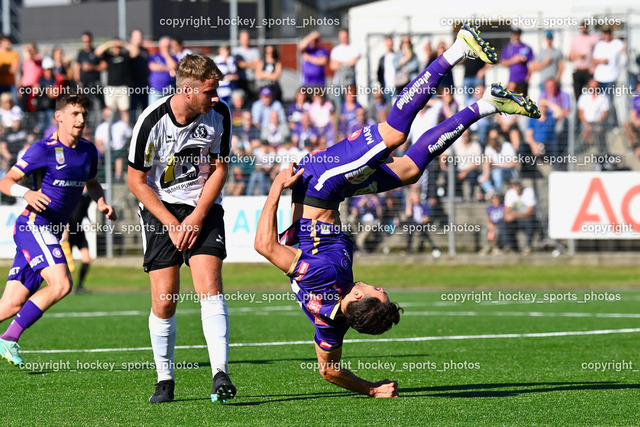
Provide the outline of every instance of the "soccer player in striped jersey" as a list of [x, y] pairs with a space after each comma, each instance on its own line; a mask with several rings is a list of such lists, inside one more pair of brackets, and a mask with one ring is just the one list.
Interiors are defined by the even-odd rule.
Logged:
[[224, 77], [211, 58], [189, 53], [179, 63], [176, 76], [177, 93], [160, 99], [145, 109], [134, 127], [129, 154], [128, 184], [131, 191], [140, 201], [139, 213], [143, 228], [144, 270], [149, 273], [152, 299], [149, 327], [158, 379], [155, 392], [148, 401], [152, 403], [171, 402], [174, 397], [174, 351], [176, 339], [176, 324], [175, 313], [180, 282], [179, 269], [183, 262], [190, 266], [195, 290], [201, 305], [202, 326], [208, 349], [213, 377], [211, 400], [223, 402], [235, 396], [236, 391], [227, 374], [228, 356], [228, 313], [222, 290], [222, 261], [226, 257], [225, 236], [221, 195], [227, 174], [231, 134], [231, 120], [228, 106], [219, 100], [217, 92], [218, 84]]
[[[14, 238], [17, 248], [15, 257], [0, 304], [0, 322], [17, 315], [0, 338], [0, 356], [17, 366], [24, 363], [19, 353], [18, 341], [24, 331], [40, 319], [45, 311], [68, 294], [72, 288], [72, 279], [60, 243], [60, 239], [67, 225], [70, 213], [79, 202], [85, 185], [90, 195], [109, 220], [116, 221], [116, 211], [105, 202], [103, 190], [97, 178], [97, 166], [98, 156], [96, 147], [81, 136], [85, 126], [86, 113], [89, 108], [89, 99], [83, 95], [64, 95], [57, 99], [55, 117], [58, 123], [58, 130], [50, 137], [36, 142], [0, 181], [0, 192], [15, 197], [23, 197], [29, 205], [17, 219], [14, 228]], [[35, 177], [35, 188], [28, 188], [19, 183], [27, 174]], [[47, 286], [40, 289], [43, 280], [47, 282]]]
[[[539, 118], [540, 113], [536, 105], [527, 97], [509, 91], [500, 85], [494, 84], [487, 96], [431, 129], [417, 139], [403, 157], [389, 157], [390, 153], [405, 142], [412, 122], [434, 93], [442, 76], [464, 58], [479, 58], [488, 63], [498, 62], [496, 53], [472, 26], [464, 25], [453, 45], [404, 88], [394, 103], [386, 122], [366, 127], [351, 134], [348, 138], [325, 150], [307, 155], [298, 166], [292, 164], [278, 175], [273, 183], [258, 224], [254, 248], [290, 277], [292, 288], [301, 307], [315, 327], [315, 347], [321, 375], [328, 381], [344, 388], [374, 397], [394, 397], [398, 395], [398, 383], [386, 379], [376, 382], [365, 381], [340, 365], [344, 336], [350, 327], [361, 333], [380, 335], [399, 322], [401, 308], [391, 301], [384, 290], [353, 279], [352, 266], [353, 242], [341, 229], [338, 207], [345, 198], [360, 194], [383, 192], [416, 182], [430, 162], [446, 150], [472, 123], [485, 116], [500, 112]], [[277, 208], [280, 195], [285, 188], [292, 188], [292, 226], [279, 237], [277, 233]]]

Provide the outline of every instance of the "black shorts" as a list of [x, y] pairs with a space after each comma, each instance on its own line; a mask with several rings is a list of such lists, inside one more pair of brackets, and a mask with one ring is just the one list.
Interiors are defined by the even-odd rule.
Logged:
[[[224, 220], [223, 222], [224, 212], [223, 207], [215, 203], [209, 211], [203, 222], [201, 231], [193, 247], [193, 248], [180, 252], [172, 243], [168, 232], [160, 221], [145, 208], [141, 208], [138, 213], [142, 221], [142, 226], [144, 257], [143, 265], [145, 272], [180, 265], [184, 262], [188, 265], [190, 257], [203, 254], [215, 256], [221, 259], [226, 258], [225, 235]], [[181, 223], [195, 208], [189, 205], [164, 203], [165, 206]]]
[[71, 247], [75, 246], [79, 249], [83, 249], [88, 247], [88, 243], [86, 237], [85, 232], [83, 229], [81, 224], [80, 223], [75, 231], [70, 225], [69, 237], [68, 241]]

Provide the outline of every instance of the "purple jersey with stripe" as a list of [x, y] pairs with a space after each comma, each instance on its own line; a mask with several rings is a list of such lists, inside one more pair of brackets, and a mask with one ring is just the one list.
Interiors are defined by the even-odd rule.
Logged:
[[[294, 202], [332, 209], [346, 198], [358, 194], [377, 193], [379, 186], [378, 182], [369, 179], [376, 170], [389, 156], [391, 151], [384, 142], [378, 131], [378, 124], [359, 129], [347, 138], [325, 150], [312, 153], [304, 157], [299, 163], [299, 167], [304, 167], [305, 171], [292, 190], [292, 197]], [[317, 205], [304, 199], [309, 196], [312, 198], [335, 203], [333, 207]]]
[[[36, 214], [36, 224], [66, 224], [73, 209], [80, 200], [86, 182], [96, 176], [98, 156], [96, 146], [87, 140], [80, 138], [76, 146], [72, 148], [61, 143], [55, 134], [49, 138], [38, 141], [27, 149], [23, 157], [14, 165], [14, 169], [24, 175], [34, 174], [35, 190], [39, 190], [50, 198], [51, 202], [43, 212]], [[32, 212], [31, 207], [26, 208]]]
[[340, 309], [340, 302], [344, 292], [353, 284], [352, 261], [353, 242], [349, 237], [341, 231], [340, 226], [304, 218], [296, 222], [280, 235], [280, 242], [290, 246], [298, 245], [298, 252], [287, 274], [290, 278], [292, 289], [303, 311], [315, 327], [314, 341], [322, 350], [329, 351], [342, 347], [343, 338], [349, 328]]

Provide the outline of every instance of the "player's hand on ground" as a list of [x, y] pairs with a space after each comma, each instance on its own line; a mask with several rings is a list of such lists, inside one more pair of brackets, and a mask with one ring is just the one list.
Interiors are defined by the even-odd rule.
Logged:
[[398, 382], [386, 379], [375, 383], [372, 389], [371, 397], [380, 398], [398, 397], [399, 395]]
[[41, 212], [45, 210], [47, 206], [51, 201], [49, 197], [43, 193], [37, 191], [29, 190], [24, 196], [24, 198], [30, 206], [32, 206], [37, 212]]
[[199, 236], [204, 218], [197, 215], [193, 212], [185, 218], [181, 225], [181, 229], [178, 235], [176, 247], [180, 250], [191, 249]]
[[300, 168], [297, 172], [294, 172], [297, 166], [293, 161], [288, 167], [284, 169], [278, 174], [274, 180], [274, 185], [280, 185], [282, 189], [291, 188], [300, 177], [304, 171], [304, 168]]
[[117, 219], [117, 214], [115, 210], [112, 206], [105, 203], [98, 203], [98, 210], [103, 213], [105, 214], [106, 218], [112, 221], [116, 221]]

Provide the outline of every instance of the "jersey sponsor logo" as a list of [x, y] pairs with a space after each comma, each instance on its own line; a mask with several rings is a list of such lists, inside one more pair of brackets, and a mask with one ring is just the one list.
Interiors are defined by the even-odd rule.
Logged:
[[304, 261], [301, 261], [298, 269], [295, 276], [296, 280], [300, 281], [304, 276], [308, 270], [310, 264]]
[[330, 349], [332, 348], [332, 345], [328, 343], [325, 340], [321, 340], [320, 344], [318, 345], [322, 348], [331, 350]]
[[28, 263], [31, 261], [31, 257], [29, 252], [25, 249], [22, 250], [23, 255]]
[[63, 147], [56, 147], [55, 150], [55, 158], [57, 163], [60, 164], [60, 165], [65, 163], [65, 160], [64, 151]]
[[321, 295], [309, 294], [309, 301], [306, 306], [309, 312], [315, 315], [318, 315], [322, 306], [322, 297]]
[[37, 266], [39, 264], [43, 262], [44, 262], [44, 255], [38, 255], [29, 262], [30, 267], [33, 268]]
[[191, 134], [191, 137], [197, 139], [205, 139], [208, 137], [208, 133], [205, 126], [203, 124], [199, 124], [196, 128]]
[[55, 179], [52, 184], [53, 186], [64, 187], [84, 187], [86, 183], [86, 181], [74, 180], [63, 180]]
[[361, 134], [362, 130], [363, 129], [358, 129], [358, 130], [353, 132], [348, 138], [348, 140], [352, 141], [354, 140]]
[[314, 324], [318, 325], [322, 325], [326, 326], [329, 325], [320, 318], [321, 317], [316, 316], [315, 315]]
[[160, 185], [163, 190], [178, 184], [194, 181], [198, 178], [200, 170], [199, 166], [195, 161], [200, 159], [201, 148], [197, 147], [189, 147], [172, 156], [162, 173], [160, 180]]
[[10, 269], [9, 276], [13, 276], [18, 275], [20, 271], [20, 267], [14, 267]]
[[365, 140], [367, 141], [367, 145], [369, 145], [375, 142], [373, 138], [371, 130], [371, 126], [368, 126], [363, 129], [364, 133]]
[[25, 160], [21, 159], [17, 161], [16, 165], [23, 169], [27, 167], [28, 165], [28, 164]]
[[52, 251], [53, 256], [57, 258], [62, 258], [64, 256], [62, 252], [59, 248], [55, 247]]
[[375, 172], [375, 169], [373, 169], [367, 165], [366, 165], [356, 170], [345, 174], [346, 179], [352, 184], [359, 184], [365, 181], [369, 176]]

